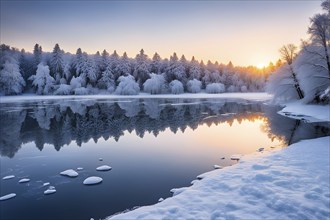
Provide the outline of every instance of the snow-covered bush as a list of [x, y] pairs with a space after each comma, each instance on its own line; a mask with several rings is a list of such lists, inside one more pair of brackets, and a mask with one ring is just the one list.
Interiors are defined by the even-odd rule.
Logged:
[[32, 86], [36, 88], [37, 92], [37, 94], [41, 95], [45, 95], [50, 94], [53, 88], [55, 82], [54, 78], [49, 75], [50, 71], [48, 65], [44, 65], [43, 63], [40, 63], [37, 68], [37, 70], [36, 75], [32, 75], [29, 79], [30, 80], [32, 80]]
[[3, 92], [7, 95], [14, 95], [19, 94], [22, 92], [24, 85], [25, 87], [25, 82], [20, 72], [18, 64], [16, 62], [12, 62], [6, 61], [0, 73], [0, 90], [5, 91]]
[[183, 84], [179, 81], [177, 80], [173, 80], [169, 85], [171, 93], [174, 94], [179, 94], [184, 92]]
[[74, 94], [77, 95], [88, 95], [89, 94], [89, 90], [83, 87], [78, 88], [74, 89]]
[[140, 91], [140, 88], [138, 84], [135, 80], [133, 76], [129, 75], [127, 76], [121, 76], [118, 78], [119, 84], [115, 91], [116, 94], [123, 95], [138, 95]]
[[81, 77], [73, 77], [70, 82], [70, 87], [71, 85], [72, 89], [74, 89], [82, 87], [82, 81]]
[[247, 92], [248, 90], [246, 86], [244, 85], [245, 86], [241, 86], [241, 92]]
[[210, 83], [212, 84], [208, 84], [206, 87], [206, 92], [209, 93], [221, 93], [225, 92], [225, 86], [221, 83]]
[[230, 85], [227, 90], [229, 92], [237, 92], [237, 90], [236, 86], [232, 85]]
[[72, 89], [70, 85], [62, 84], [61, 84], [58, 89], [53, 93], [56, 95], [70, 95], [72, 90]]
[[143, 85], [144, 91], [148, 93], [155, 94], [159, 94], [163, 92], [165, 87], [165, 79], [162, 75], [158, 75], [153, 73], [150, 74], [150, 79], [146, 80], [146, 81]]
[[188, 92], [193, 93], [199, 93], [201, 90], [202, 82], [196, 79], [192, 79], [194, 80], [189, 80], [187, 83], [187, 88]]

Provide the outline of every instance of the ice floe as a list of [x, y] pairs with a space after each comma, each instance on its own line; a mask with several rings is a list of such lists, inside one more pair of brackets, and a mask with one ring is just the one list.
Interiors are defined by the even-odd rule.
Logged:
[[14, 175], [9, 175], [4, 177], [1, 179], [6, 180], [11, 179], [15, 177]]
[[51, 183], [47, 182], [42, 184], [44, 185], [42, 186], [47, 186]]
[[30, 181], [30, 179], [26, 178], [22, 178], [24, 179], [19, 180], [19, 183], [25, 183]]
[[242, 156], [241, 154], [235, 154], [231, 156], [230, 159], [233, 160], [240, 160]]
[[12, 193], [5, 195], [1, 197], [0, 196], [0, 201], [2, 201], [10, 199], [16, 197], [16, 194], [15, 193]]
[[82, 167], [78, 167], [77, 170], [79, 171], [84, 169]]
[[97, 171], [108, 171], [112, 169], [113, 168], [107, 165], [103, 165], [96, 168]]
[[83, 184], [88, 185], [92, 185], [101, 183], [103, 180], [101, 177], [92, 176], [87, 178], [83, 181]]
[[71, 177], [77, 177], [78, 175], [78, 173], [72, 169], [67, 169], [69, 170], [66, 170], [60, 173], [61, 175]]

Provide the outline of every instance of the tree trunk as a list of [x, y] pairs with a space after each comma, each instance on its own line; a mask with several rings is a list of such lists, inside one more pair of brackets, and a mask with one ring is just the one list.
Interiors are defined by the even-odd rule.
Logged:
[[298, 94], [299, 98], [299, 99], [303, 99], [304, 98], [304, 94], [301, 88], [298, 80], [294, 71], [293, 70], [292, 66], [290, 65], [291, 72], [294, 82], [294, 86]]
[[328, 69], [329, 79], [330, 77], [330, 64], [329, 57], [326, 45], [325, 47], [325, 51], [326, 59]]

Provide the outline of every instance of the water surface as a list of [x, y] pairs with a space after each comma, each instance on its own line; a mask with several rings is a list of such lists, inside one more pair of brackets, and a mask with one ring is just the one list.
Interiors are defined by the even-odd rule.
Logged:
[[[16, 193], [16, 198], [0, 203], [1, 219], [78, 219], [103, 218], [109, 215], [139, 206], [154, 204], [162, 197], [166, 198], [171, 196], [170, 189], [187, 186], [200, 174], [212, 170], [214, 165], [229, 166], [238, 162], [229, 159], [232, 154], [251, 154], [261, 147], [268, 150], [285, 146], [303, 139], [319, 137], [329, 135], [329, 125], [325, 123], [308, 123], [284, 117], [276, 113], [280, 109], [262, 103], [235, 99], [122, 99], [118, 100], [100, 99], [77, 99], [64, 100], [45, 100], [11, 103], [2, 103], [0, 111], [1, 121], [0, 151], [1, 159], [1, 178], [7, 175], [16, 175], [14, 179], [0, 180], [1, 194]], [[85, 178], [93, 175], [104, 178], [101, 184], [93, 186], [84, 186], [82, 183]], [[77, 178], [64, 177], [59, 175], [62, 170], [84, 167]], [[45, 181], [56, 187], [57, 193], [46, 196], [42, 194], [46, 188], [42, 186]], [[99, 172], [94, 169], [103, 164], [111, 166], [113, 170], [106, 172]], [[23, 184], [17, 183], [20, 178], [30, 178], [31, 182]]]

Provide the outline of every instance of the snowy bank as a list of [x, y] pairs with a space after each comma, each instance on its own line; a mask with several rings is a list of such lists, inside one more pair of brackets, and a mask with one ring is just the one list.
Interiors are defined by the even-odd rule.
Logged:
[[279, 112], [279, 114], [284, 115], [288, 117], [299, 119], [305, 119], [306, 121], [313, 122], [330, 121], [330, 105], [317, 105], [305, 104], [299, 101], [295, 101], [297, 102], [286, 103], [284, 108]]
[[10, 96], [0, 96], [0, 103], [4, 103], [25, 101], [48, 100], [71, 99], [110, 99], [145, 98], [143, 99], [150, 98], [190, 98], [194, 99], [207, 98], [215, 98], [238, 99], [243, 99], [255, 101], [265, 101], [271, 99], [272, 95], [265, 93], [223, 93], [219, 94], [197, 93], [194, 94], [190, 93], [186, 93], [174, 95], [175, 94], [153, 94], [153, 95], [146, 93], [139, 93], [139, 95], [80, 95], [67, 95], [57, 96], [47, 95], [43, 96], [31, 94], [30, 95], [24, 94], [26, 95]]
[[199, 181], [195, 181], [193, 186], [184, 188], [176, 195], [154, 205], [142, 207], [129, 212], [109, 217], [109, 219], [329, 219], [330, 215], [329, 169], [329, 146], [330, 136], [321, 138], [301, 141], [282, 150], [272, 153], [257, 154], [244, 157], [239, 164], [219, 170], [215, 170], [202, 175], [203, 179]]

